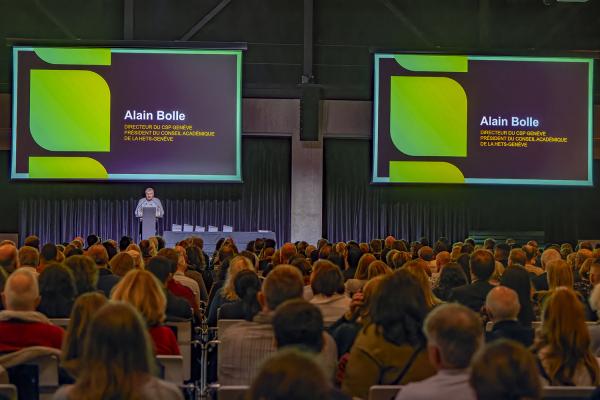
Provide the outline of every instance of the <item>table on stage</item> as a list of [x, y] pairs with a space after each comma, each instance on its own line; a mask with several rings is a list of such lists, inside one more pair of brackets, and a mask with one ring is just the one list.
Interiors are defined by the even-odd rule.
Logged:
[[164, 231], [162, 235], [166, 243], [166, 247], [173, 247], [180, 241], [190, 237], [197, 237], [202, 238], [204, 242], [204, 246], [203, 250], [210, 255], [215, 249], [217, 241], [221, 238], [231, 237], [240, 251], [244, 250], [249, 242], [259, 238], [271, 239], [276, 240], [276, 236], [274, 232], [201, 232]]

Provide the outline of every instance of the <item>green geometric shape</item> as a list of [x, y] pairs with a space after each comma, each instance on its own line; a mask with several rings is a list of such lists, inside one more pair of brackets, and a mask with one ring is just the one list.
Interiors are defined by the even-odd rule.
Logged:
[[108, 85], [104, 79], [94, 72], [77, 70], [35, 70], [31, 71], [30, 94], [30, 131], [35, 141], [42, 147], [51, 151], [83, 151], [106, 152], [110, 151], [110, 91]]
[[465, 157], [467, 153], [467, 98], [462, 86], [452, 79], [444, 77], [421, 77], [391, 76], [390, 108], [390, 135], [395, 146], [403, 153], [413, 156], [446, 156]]
[[29, 157], [29, 177], [40, 179], [53, 179], [57, 178], [64, 179], [77, 179], [81, 178], [102, 179], [108, 179], [108, 173], [102, 164], [96, 160], [88, 157]]
[[79, 65], [111, 65], [111, 50], [102, 48], [93, 49], [91, 48], [34, 48], [34, 51], [37, 56], [47, 63], [52, 64]]
[[411, 71], [445, 72], [468, 72], [468, 56], [455, 56], [433, 55], [421, 55], [401, 54], [393, 56], [396, 62], [404, 68]]
[[452, 164], [445, 162], [415, 161], [391, 161], [389, 164], [389, 182], [416, 183], [465, 183], [465, 178], [459, 168]]

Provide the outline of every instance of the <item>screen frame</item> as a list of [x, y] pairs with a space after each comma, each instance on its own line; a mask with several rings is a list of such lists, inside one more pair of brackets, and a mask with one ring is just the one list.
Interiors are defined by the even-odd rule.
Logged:
[[[457, 187], [474, 186], [509, 186], [522, 187], [526, 186], [539, 187], [547, 186], [562, 187], [594, 187], [593, 160], [593, 151], [594, 71], [594, 63], [600, 56], [596, 53], [585, 51], [569, 51], [544, 53], [538, 52], [534, 53], [521, 51], [514, 51], [503, 53], [488, 53], [473, 51], [430, 51], [379, 49], [372, 48], [370, 52], [372, 57], [372, 72], [371, 81], [373, 85], [372, 91], [373, 97], [372, 120], [371, 171], [370, 184], [374, 186], [453, 186]], [[442, 56], [459, 55], [479, 60], [557, 62], [587, 62], [589, 66], [588, 73], [588, 175], [587, 180], [518, 179], [466, 178], [464, 184], [439, 182], [389, 182], [389, 178], [377, 176], [378, 128], [379, 117], [378, 113], [379, 107], [379, 59], [388, 58], [401, 54], [424, 55], [438, 55]]]
[[[69, 41], [25, 39], [6, 39], [10, 46], [12, 60], [11, 64], [12, 89], [11, 104], [12, 108], [10, 177], [10, 181], [31, 182], [176, 182], [201, 183], [243, 183], [242, 170], [242, 68], [243, 51], [247, 50], [247, 44], [242, 42], [193, 42], [127, 41]], [[231, 175], [221, 174], [188, 175], [162, 174], [109, 174], [109, 179], [81, 178], [31, 178], [26, 174], [16, 172], [16, 148], [18, 87], [17, 89], [18, 57], [19, 51], [32, 51], [34, 47], [39, 48], [72, 48], [76, 49], [99, 48], [104, 48], [123, 53], [202, 54], [224, 54], [236, 56], [236, 126], [235, 138], [236, 150], [235, 174]]]

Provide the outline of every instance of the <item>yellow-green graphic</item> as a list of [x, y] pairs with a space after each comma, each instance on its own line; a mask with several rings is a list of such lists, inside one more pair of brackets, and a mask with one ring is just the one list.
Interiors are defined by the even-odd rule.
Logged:
[[52, 178], [53, 179], [57, 178], [72, 179], [78, 178], [101, 179], [108, 179], [108, 174], [103, 165], [93, 158], [87, 157], [29, 157], [29, 178], [46, 179]]
[[111, 65], [111, 50], [103, 48], [94, 49], [84, 48], [35, 48], [34, 51], [37, 56], [47, 63], [52, 64], [77, 65]]
[[110, 90], [105, 80], [94, 72], [78, 70], [31, 70], [30, 106], [30, 131], [37, 144], [49, 151], [82, 151], [105, 152], [110, 151]]
[[442, 72], [468, 72], [468, 56], [424, 55], [400, 54], [394, 56], [395, 61], [404, 68], [411, 71]]
[[411, 156], [446, 156], [465, 157], [467, 153], [467, 98], [462, 86], [452, 79], [444, 77], [391, 76], [390, 105], [390, 132], [393, 143], [401, 152]]
[[455, 166], [449, 163], [445, 162], [415, 161], [390, 161], [389, 182], [424, 183], [464, 183], [465, 179], [461, 171]]

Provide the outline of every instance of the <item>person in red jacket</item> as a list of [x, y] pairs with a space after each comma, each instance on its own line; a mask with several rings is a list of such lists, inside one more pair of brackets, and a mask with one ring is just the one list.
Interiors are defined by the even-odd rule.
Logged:
[[132, 305], [139, 311], [146, 321], [150, 335], [153, 339], [155, 354], [160, 355], [180, 355], [180, 352], [175, 335], [171, 329], [163, 324], [166, 317], [166, 298], [160, 283], [152, 273], [146, 270], [139, 270], [135, 269], [128, 272], [114, 288], [111, 295], [111, 299], [126, 302]]
[[2, 294], [2, 301], [6, 310], [0, 311], [0, 352], [10, 352], [33, 346], [43, 346], [61, 349], [64, 333], [63, 329], [52, 324], [44, 314], [35, 311], [40, 301], [38, 282], [34, 273], [25, 269], [18, 269], [9, 276]]

